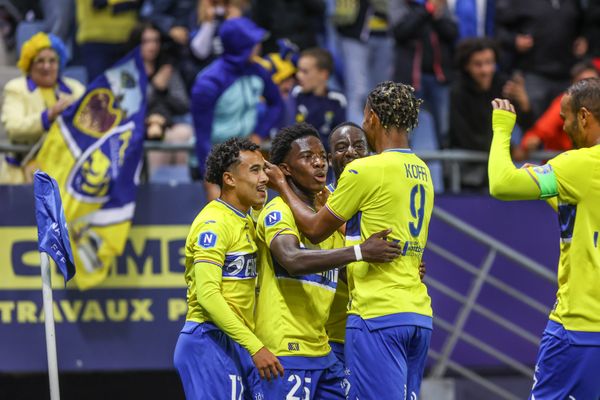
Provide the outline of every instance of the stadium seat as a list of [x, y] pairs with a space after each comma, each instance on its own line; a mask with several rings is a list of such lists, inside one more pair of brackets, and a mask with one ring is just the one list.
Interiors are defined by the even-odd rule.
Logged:
[[82, 66], [78, 66], [72, 65], [74, 66], [69, 66], [64, 69], [63, 76], [65, 76], [77, 80], [85, 86], [87, 86], [88, 81], [87, 70]]

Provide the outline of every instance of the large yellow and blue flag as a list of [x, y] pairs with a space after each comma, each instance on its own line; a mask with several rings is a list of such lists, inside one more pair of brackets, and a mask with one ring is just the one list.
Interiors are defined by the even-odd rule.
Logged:
[[142, 164], [147, 77], [137, 48], [88, 85], [85, 94], [65, 111], [52, 125], [37, 158], [40, 169], [54, 177], [60, 186], [65, 215], [69, 228], [77, 273], [74, 280], [81, 289], [88, 289], [101, 283], [106, 276], [116, 256], [122, 254], [129, 231], [135, 207], [136, 191]]

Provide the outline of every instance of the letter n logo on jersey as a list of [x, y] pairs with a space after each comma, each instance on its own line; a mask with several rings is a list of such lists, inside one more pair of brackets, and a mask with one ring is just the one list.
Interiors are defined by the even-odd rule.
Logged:
[[212, 248], [215, 246], [217, 239], [217, 235], [212, 232], [208, 231], [200, 234], [198, 240], [198, 245], [204, 248], [209, 249], [207, 248]]
[[279, 211], [272, 211], [266, 216], [265, 221], [266, 226], [272, 226], [279, 222], [281, 219], [281, 212]]

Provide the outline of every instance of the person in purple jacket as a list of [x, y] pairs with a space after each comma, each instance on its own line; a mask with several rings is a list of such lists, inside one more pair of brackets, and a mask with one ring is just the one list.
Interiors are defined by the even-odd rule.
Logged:
[[[285, 108], [277, 87], [272, 81], [270, 74], [252, 59], [260, 53], [261, 42], [266, 38], [268, 33], [248, 19], [243, 17], [226, 20], [218, 31], [224, 48], [224, 53], [198, 74], [192, 89], [192, 103], [191, 108], [194, 124], [196, 143], [196, 152], [200, 175], [204, 175], [206, 157], [212, 145], [221, 143], [232, 137], [248, 138], [257, 143], [268, 137], [270, 130], [277, 122]], [[219, 196], [218, 187], [205, 183], [208, 202]], [[266, 102], [267, 110], [259, 116], [257, 107], [262, 98]]]

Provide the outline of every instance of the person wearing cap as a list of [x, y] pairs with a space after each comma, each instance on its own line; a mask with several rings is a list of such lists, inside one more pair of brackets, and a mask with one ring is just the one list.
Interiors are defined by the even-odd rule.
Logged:
[[[69, 105], [83, 95], [85, 89], [83, 85], [76, 80], [60, 76], [67, 62], [67, 54], [65, 46], [57, 36], [40, 32], [36, 34], [23, 44], [17, 66], [22, 72], [24, 76], [10, 80], [5, 86], [1, 120], [11, 143], [31, 145], [38, 143], [54, 121]], [[33, 158], [31, 154], [27, 155], [9, 154], [0, 163], [0, 183], [13, 184], [30, 183], [32, 179], [32, 174], [35, 168], [27, 161]]]
[[[199, 172], [204, 175], [206, 157], [212, 145], [221, 143], [232, 137], [249, 138], [257, 143], [268, 137], [270, 129], [278, 122], [284, 107], [278, 88], [271, 79], [271, 74], [252, 59], [260, 52], [261, 43], [267, 36], [267, 32], [245, 17], [225, 20], [218, 31], [223, 45], [223, 54], [203, 70], [197, 77], [192, 90], [192, 103], [191, 108], [194, 125], [196, 142], [195, 146]], [[208, 201], [218, 197], [219, 189], [215, 185], [205, 184]], [[259, 116], [258, 107], [262, 97], [266, 101], [267, 111]]]

